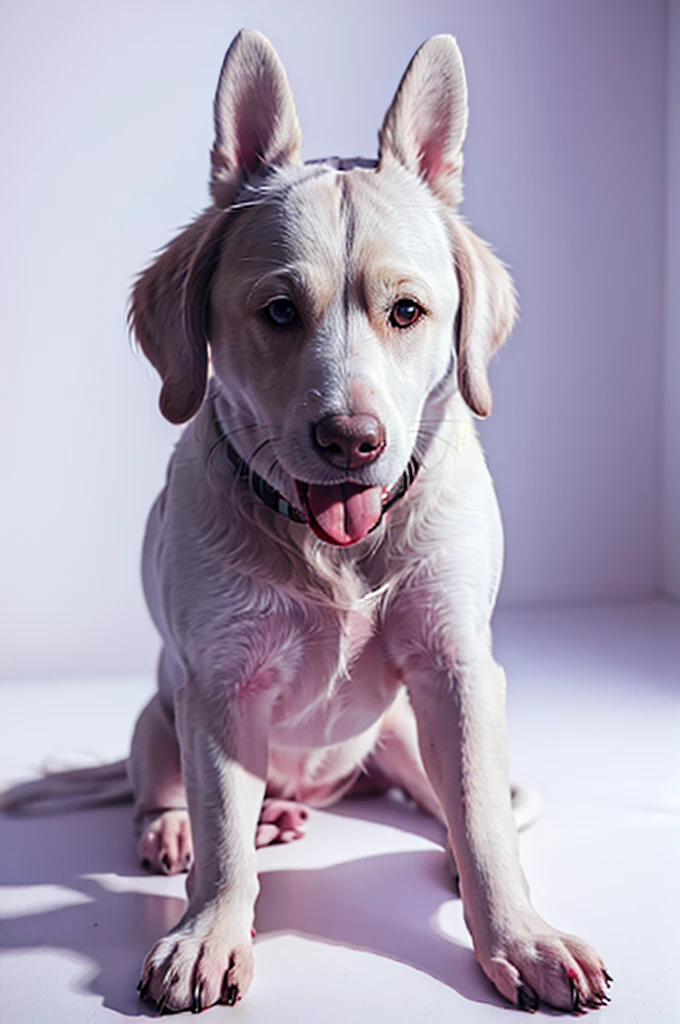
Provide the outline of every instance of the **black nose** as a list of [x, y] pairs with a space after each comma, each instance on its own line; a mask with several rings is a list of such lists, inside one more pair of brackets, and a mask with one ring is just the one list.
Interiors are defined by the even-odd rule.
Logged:
[[323, 457], [335, 467], [354, 469], [375, 461], [385, 447], [385, 430], [383, 425], [375, 416], [367, 414], [328, 416], [312, 427], [314, 440]]

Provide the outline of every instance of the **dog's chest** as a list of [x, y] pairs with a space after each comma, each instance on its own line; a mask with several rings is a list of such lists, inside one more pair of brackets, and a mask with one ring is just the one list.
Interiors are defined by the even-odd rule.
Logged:
[[302, 644], [295, 671], [288, 685], [283, 688], [275, 708], [272, 739], [285, 746], [315, 747], [343, 742], [369, 729], [382, 714], [391, 701], [398, 683], [386, 660], [378, 623], [378, 600], [367, 598], [341, 613], [329, 610], [320, 615]]

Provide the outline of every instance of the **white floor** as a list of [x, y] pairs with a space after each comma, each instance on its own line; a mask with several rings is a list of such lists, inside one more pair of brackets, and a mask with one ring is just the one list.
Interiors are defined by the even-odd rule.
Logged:
[[[615, 980], [611, 1005], [594, 1016], [611, 1024], [672, 1024], [680, 1020], [680, 607], [659, 603], [611, 608], [505, 613], [497, 618], [496, 649], [509, 674], [508, 708], [513, 776], [539, 787], [544, 799], [544, 815], [521, 839], [522, 856], [538, 909], [559, 928], [581, 934], [598, 948]], [[219, 1007], [204, 1012], [204, 1020], [304, 1024], [315, 1022], [502, 1022], [517, 1019], [486, 982], [472, 955], [459, 901], [450, 895], [438, 825], [409, 806], [388, 799], [345, 802], [332, 812], [312, 813], [307, 838], [295, 844], [259, 851], [262, 887], [257, 913], [256, 979], [246, 1000], [235, 1008]], [[61, 817], [23, 820], [0, 818], [0, 1021], [4, 1024], [97, 1024], [153, 1017], [136, 999], [137, 970], [147, 947], [181, 915], [184, 880], [145, 876], [135, 862], [128, 806]], [[47, 755], [86, 748], [106, 758], [124, 756], [135, 712], [152, 686], [149, 680], [1, 684], [0, 780], [27, 778]]]

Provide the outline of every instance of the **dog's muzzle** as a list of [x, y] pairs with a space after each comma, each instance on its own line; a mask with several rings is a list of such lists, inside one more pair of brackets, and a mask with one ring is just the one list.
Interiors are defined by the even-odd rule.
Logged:
[[321, 540], [332, 545], [345, 547], [359, 542], [376, 529], [389, 509], [405, 495], [413, 483], [420, 467], [417, 457], [412, 456], [404, 472], [393, 488], [388, 489], [378, 485], [366, 486], [351, 482], [329, 485], [312, 484], [295, 480], [302, 509], [297, 508], [249, 466], [232, 445], [213, 403], [213, 418], [219, 438], [225, 443], [227, 455], [237, 474], [263, 503], [275, 512], [296, 523], [308, 525]]

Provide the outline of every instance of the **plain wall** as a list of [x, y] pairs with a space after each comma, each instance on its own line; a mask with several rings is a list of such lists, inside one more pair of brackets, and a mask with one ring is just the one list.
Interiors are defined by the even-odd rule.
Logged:
[[668, 117], [667, 174], [666, 298], [665, 305], [665, 362], [664, 371], [665, 393], [664, 469], [663, 521], [661, 555], [661, 579], [664, 592], [680, 601], [680, 144], [680, 0], [669, 0], [667, 113]]
[[652, 592], [658, 566], [664, 195], [666, 4], [660, 0], [437, 0], [378, 4], [357, 0], [331, 6], [303, 3], [130, 0], [105, 5], [71, 0], [52, 5], [27, 0], [3, 12], [0, 70], [3, 109], [0, 427], [2, 498], [0, 505], [0, 678], [148, 671], [158, 646], [140, 596], [138, 560], [145, 515], [161, 483], [176, 431], [157, 412], [158, 381], [127, 341], [124, 313], [131, 278], [172, 234], [206, 204], [212, 96], [224, 50], [241, 24], [259, 28], [272, 38], [288, 71], [305, 135], [304, 156], [374, 154], [380, 120], [413, 50], [430, 34], [449, 30], [459, 37], [469, 76], [471, 108], [464, 214], [511, 266], [521, 294], [522, 322], [491, 372], [497, 406], [482, 430], [508, 528], [505, 602], [617, 599]]

